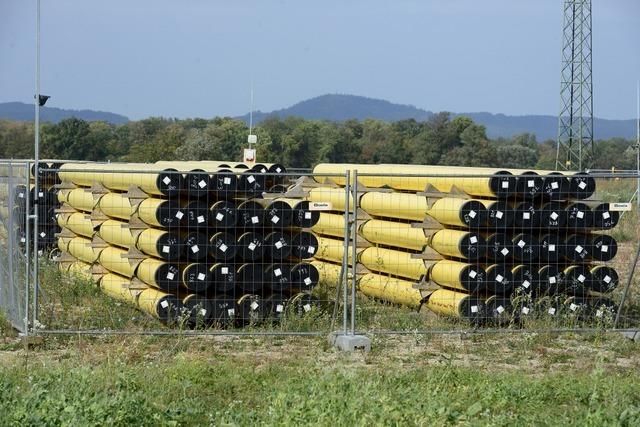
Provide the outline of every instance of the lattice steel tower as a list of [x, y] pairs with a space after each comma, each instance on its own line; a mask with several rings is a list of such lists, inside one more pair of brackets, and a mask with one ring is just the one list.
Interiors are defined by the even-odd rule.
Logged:
[[592, 73], [592, 13], [591, 0], [564, 0], [564, 15], [561, 84], [561, 105], [559, 117], [556, 164], [556, 169], [581, 170], [591, 167], [594, 156], [593, 127], [593, 96]]

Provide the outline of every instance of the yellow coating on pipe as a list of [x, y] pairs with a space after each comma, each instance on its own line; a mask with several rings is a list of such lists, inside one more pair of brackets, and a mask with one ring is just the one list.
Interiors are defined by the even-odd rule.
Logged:
[[366, 273], [358, 280], [358, 287], [361, 292], [367, 296], [379, 299], [393, 303], [407, 306], [413, 308], [419, 308], [422, 300], [422, 296], [419, 290], [413, 288], [415, 281], [409, 281], [372, 273]]
[[110, 217], [120, 219], [129, 220], [135, 211], [131, 204], [129, 199], [123, 195], [116, 193], [107, 193], [102, 196], [99, 202], [99, 208], [102, 213]]
[[421, 228], [413, 228], [410, 224], [398, 222], [379, 220], [369, 220], [361, 225], [359, 232], [360, 235], [370, 242], [380, 244], [396, 247], [403, 249], [411, 249], [421, 251], [429, 244], [429, 239]]
[[68, 216], [64, 226], [76, 234], [85, 237], [92, 238], [95, 232], [93, 225], [90, 219], [83, 213], [76, 212], [71, 214]]
[[465, 289], [461, 281], [463, 271], [469, 264], [461, 262], [449, 260], [440, 260], [431, 267], [430, 274], [430, 280], [442, 286], [463, 290]]
[[411, 279], [419, 280], [429, 272], [423, 260], [411, 258], [411, 253], [407, 252], [375, 247], [371, 247], [363, 250], [359, 256], [359, 262], [372, 271], [386, 273]]
[[128, 249], [135, 244], [135, 240], [128, 226], [128, 224], [120, 221], [112, 220], [108, 220], [103, 222], [99, 229], [99, 235], [106, 243]]
[[340, 282], [341, 277], [341, 265], [322, 261], [315, 260], [310, 263], [318, 270], [319, 274], [319, 284], [327, 286], [334, 287]]
[[423, 196], [419, 196], [415, 194], [391, 192], [367, 192], [361, 196], [359, 206], [370, 215], [419, 221], [423, 221], [428, 210], [427, 198]]
[[71, 189], [60, 189], [57, 193], [57, 199], [60, 204], [66, 203], [67, 201], [67, 196]]
[[127, 251], [122, 249], [111, 246], [103, 249], [99, 256], [98, 261], [102, 266], [108, 270], [119, 274], [126, 277], [131, 278], [135, 275], [136, 268], [130, 264], [129, 260], [123, 256], [127, 254]]
[[100, 287], [103, 292], [113, 298], [124, 302], [128, 302], [133, 304], [137, 304], [138, 295], [142, 292], [139, 290], [128, 289], [131, 284], [130, 279], [114, 274], [105, 274], [100, 281]]
[[68, 252], [68, 250], [69, 242], [74, 238], [72, 237], [58, 237], [57, 244], [58, 248], [63, 252]]
[[149, 285], [154, 287], [158, 287], [156, 280], [156, 273], [159, 268], [166, 264], [166, 262], [151, 258], [146, 258], [139, 263], [136, 270], [136, 275], [140, 280]]
[[154, 256], [162, 258], [162, 254], [158, 252], [157, 244], [160, 238], [162, 238], [168, 232], [156, 229], [150, 228], [144, 230], [139, 234], [137, 239], [136, 246], [140, 251], [148, 255]]
[[144, 199], [138, 206], [137, 212], [140, 219], [147, 224], [158, 227], [164, 227], [157, 219], [156, 213], [161, 206], [166, 201], [165, 199], [151, 198]]
[[464, 206], [469, 200], [469, 199], [446, 197], [435, 201], [432, 206], [428, 211], [427, 214], [437, 221], [442, 224], [463, 227], [469, 227], [461, 219], [461, 211]]
[[86, 263], [78, 260], [79, 261], [75, 261], [68, 266], [67, 271], [71, 274], [73, 274], [83, 278], [84, 279], [93, 281], [92, 268], [91, 264]]
[[158, 304], [160, 303], [161, 299], [169, 295], [169, 294], [153, 288], [148, 288], [140, 293], [137, 300], [138, 306], [141, 310], [146, 312], [156, 318], [158, 318], [157, 312], [158, 310]]
[[467, 258], [460, 250], [460, 246], [461, 240], [469, 234], [468, 232], [464, 231], [448, 229], [444, 229], [436, 232], [431, 236], [430, 246], [441, 255], [459, 258]]
[[70, 240], [67, 248], [69, 253], [79, 260], [89, 263], [93, 264], [97, 260], [101, 250], [95, 249], [91, 246], [91, 240], [87, 239], [83, 237], [75, 237]]
[[60, 226], [61, 228], [65, 228], [66, 223], [68, 219], [71, 214], [69, 213], [58, 213], [56, 216], [56, 221], [59, 227]]
[[426, 303], [427, 308], [436, 313], [444, 316], [460, 318], [463, 317], [464, 313], [462, 313], [462, 303], [467, 299], [471, 297], [469, 294], [446, 289], [438, 289], [431, 293]]
[[[344, 212], [345, 208], [345, 188], [321, 187], [317, 187], [310, 190], [306, 200], [314, 202], [330, 202], [332, 206], [332, 211], [340, 211]], [[354, 205], [352, 196], [350, 193], [349, 197], [350, 211]]]
[[345, 220], [343, 215], [337, 214], [333, 214], [325, 212], [320, 212], [319, 219], [317, 223], [310, 228], [315, 233], [325, 235], [338, 237], [342, 238], [344, 236]]
[[[318, 249], [313, 258], [330, 261], [338, 263], [342, 263], [344, 251], [344, 242], [341, 240], [333, 239], [321, 236], [316, 236], [318, 240]], [[348, 254], [349, 262], [351, 262], [352, 256], [352, 252], [349, 247]]]
[[85, 189], [81, 188], [77, 188], [69, 191], [66, 195], [65, 202], [75, 209], [84, 212], [91, 213], [95, 208], [98, 204], [98, 200], [94, 198], [93, 194], [89, 191]]

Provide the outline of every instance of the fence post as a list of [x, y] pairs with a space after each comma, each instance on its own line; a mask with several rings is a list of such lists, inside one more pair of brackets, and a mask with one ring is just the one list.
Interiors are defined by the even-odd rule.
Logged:
[[357, 247], [358, 225], [358, 170], [353, 170], [353, 179], [354, 183], [352, 188], [353, 192], [353, 215], [352, 222], [353, 220], [352, 249], [352, 272], [351, 295], [351, 335], [355, 337], [355, 327], [356, 319], [355, 321], [356, 306], [357, 266]]
[[31, 243], [30, 234], [31, 230], [30, 219], [30, 213], [31, 207], [29, 193], [30, 162], [26, 161], [25, 198], [25, 214], [24, 212], [25, 220], [25, 287], [24, 296], [25, 300], [24, 325], [24, 336], [28, 338], [29, 332], [29, 317], [31, 273]]

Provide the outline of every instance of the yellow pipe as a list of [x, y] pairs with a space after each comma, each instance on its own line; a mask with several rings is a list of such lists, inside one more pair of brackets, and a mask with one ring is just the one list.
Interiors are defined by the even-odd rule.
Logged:
[[137, 302], [140, 309], [158, 319], [163, 320], [167, 320], [170, 312], [175, 312], [179, 304], [179, 303], [176, 297], [170, 294], [152, 288], [148, 288], [139, 294]]
[[422, 298], [420, 291], [413, 288], [414, 282], [372, 273], [366, 273], [358, 280], [358, 288], [364, 294], [370, 297], [379, 299], [396, 304], [404, 305], [413, 308], [419, 308], [421, 304]]
[[64, 201], [72, 207], [77, 210], [85, 212], [90, 213], [94, 210], [98, 203], [98, 199], [94, 198], [93, 194], [89, 191], [85, 189], [81, 188], [77, 188], [71, 190], [67, 193]]
[[359, 205], [363, 210], [372, 215], [390, 218], [395, 218], [419, 221], [423, 221], [428, 210], [427, 198], [423, 196], [419, 196], [415, 194], [391, 192], [367, 192], [361, 196]]
[[431, 236], [430, 245], [433, 249], [442, 255], [458, 258], [474, 260], [483, 257], [486, 252], [484, 239], [478, 233], [449, 229], [444, 229], [436, 232]]
[[127, 254], [128, 251], [111, 246], [103, 249], [99, 256], [98, 261], [102, 266], [108, 270], [119, 274], [126, 277], [131, 278], [135, 275], [136, 268], [130, 264], [129, 260], [123, 256]]
[[69, 252], [68, 248], [70, 241], [74, 238], [72, 237], [58, 237], [57, 245], [59, 249], [63, 252]]
[[135, 245], [135, 240], [127, 223], [114, 220], [107, 220], [101, 224], [99, 231], [99, 235], [106, 243], [128, 249], [134, 245]]
[[412, 253], [376, 247], [371, 247], [363, 250], [359, 256], [359, 262], [372, 271], [386, 273], [410, 279], [420, 280], [422, 277], [427, 275], [428, 271], [423, 260], [411, 258]]
[[436, 289], [429, 297], [426, 303], [427, 308], [437, 314], [449, 317], [460, 318], [479, 318], [482, 314], [482, 303], [480, 299], [465, 293], [444, 289]]
[[486, 274], [484, 270], [479, 266], [461, 262], [449, 260], [442, 260], [435, 263], [430, 270], [430, 280], [444, 287], [457, 289], [476, 293], [486, 288], [485, 278]]
[[135, 290], [128, 288], [131, 284], [130, 279], [111, 273], [103, 276], [100, 282], [100, 287], [103, 292], [115, 299], [136, 305], [138, 296], [141, 292], [140, 290]]
[[136, 247], [142, 252], [148, 255], [154, 256], [166, 260], [177, 260], [183, 251], [182, 243], [176, 235], [157, 229], [149, 228], [143, 230], [138, 236], [136, 243]]
[[145, 283], [155, 288], [163, 289], [170, 288], [172, 289], [178, 287], [175, 285], [180, 283], [180, 273], [176, 266], [153, 258], [146, 258], [139, 263], [136, 270], [136, 277]]
[[310, 263], [318, 270], [319, 276], [319, 284], [326, 286], [334, 287], [340, 282], [341, 278], [341, 265], [322, 261], [315, 260]]
[[68, 216], [64, 226], [76, 234], [85, 237], [92, 238], [95, 232], [93, 225], [90, 219], [83, 213], [75, 212]]
[[368, 220], [360, 226], [359, 234], [371, 243], [381, 244], [406, 249], [411, 249], [421, 251], [429, 244], [429, 239], [425, 235], [423, 229], [411, 227], [411, 224], [390, 221], [376, 220]]
[[101, 250], [95, 249], [91, 246], [91, 240], [81, 237], [75, 237], [70, 240], [68, 246], [68, 252], [72, 255], [79, 260], [92, 264], [97, 260]]
[[[318, 241], [318, 251], [314, 254], [314, 258], [319, 259], [330, 261], [338, 263], [342, 263], [343, 256], [344, 252], [344, 242], [341, 240], [333, 239], [321, 236], [316, 236]], [[349, 248], [348, 255], [350, 261], [352, 258], [351, 250]]]
[[67, 270], [70, 274], [74, 274], [87, 280], [93, 281], [92, 266], [89, 264], [78, 260], [74, 262], [69, 265]]
[[478, 226], [483, 226], [486, 220], [486, 209], [481, 201], [449, 197], [437, 199], [426, 213], [441, 224], [461, 227]]
[[100, 199], [99, 204], [99, 208], [102, 213], [110, 217], [126, 220], [129, 220], [135, 211], [128, 198], [121, 194], [115, 193], [105, 193]]
[[321, 212], [319, 219], [317, 223], [310, 228], [314, 233], [319, 234], [338, 237], [342, 238], [344, 236], [345, 220], [343, 215], [324, 212]]
[[[323, 203], [330, 202], [332, 206], [331, 211], [340, 211], [344, 212], [345, 208], [345, 188], [321, 187], [309, 189], [309, 194], [306, 199], [310, 201]], [[350, 210], [354, 207], [352, 195], [349, 195]]]

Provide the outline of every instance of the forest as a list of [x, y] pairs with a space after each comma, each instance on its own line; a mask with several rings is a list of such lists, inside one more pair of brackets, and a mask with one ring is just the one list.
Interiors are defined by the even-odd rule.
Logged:
[[[376, 120], [350, 120], [339, 122], [309, 120], [293, 117], [282, 119], [275, 117], [264, 120], [252, 130], [258, 137], [258, 160], [264, 162], [279, 162], [291, 168], [308, 168], [320, 162], [439, 164], [448, 165], [554, 169], [556, 154], [555, 142], [551, 140], [539, 142], [534, 135], [525, 133], [508, 138], [489, 139], [485, 128], [466, 117], [458, 116], [452, 119], [449, 113], [439, 113], [425, 121], [407, 120], [388, 122]], [[245, 122], [231, 118], [195, 119], [175, 119], [154, 117], [118, 125], [99, 121], [89, 122], [75, 118], [66, 119], [56, 124], [46, 123], [41, 125], [41, 158], [104, 161], [150, 162], [165, 160], [240, 159], [250, 130]], [[0, 121], [0, 158], [33, 158], [34, 127], [32, 122]], [[635, 142], [619, 138], [596, 141], [595, 169], [635, 169], [636, 155]]]

